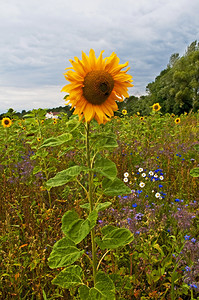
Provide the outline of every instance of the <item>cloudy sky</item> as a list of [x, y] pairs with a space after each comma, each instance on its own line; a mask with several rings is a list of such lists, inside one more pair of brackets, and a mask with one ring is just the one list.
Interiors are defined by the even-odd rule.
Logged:
[[10, 108], [18, 111], [36, 108], [51, 108], [64, 105], [63, 98], [66, 94], [60, 92], [61, 88], [67, 83], [63, 75], [65, 68], [70, 66], [69, 60], [76, 56], [80, 58], [82, 50], [88, 54], [92, 47], [98, 56], [101, 50], [105, 50], [104, 56], [109, 56], [113, 51], [119, 56], [121, 63], [128, 61], [131, 68], [129, 72], [134, 78], [134, 87], [129, 91], [131, 95], [140, 95], [145, 94], [146, 85], [154, 80], [157, 75], [167, 66], [171, 54], [175, 53], [184, 54], [188, 45], [192, 42], [199, 39], [199, 0], [193, 0], [72, 0], [0, 0], [0, 113], [5, 112]]

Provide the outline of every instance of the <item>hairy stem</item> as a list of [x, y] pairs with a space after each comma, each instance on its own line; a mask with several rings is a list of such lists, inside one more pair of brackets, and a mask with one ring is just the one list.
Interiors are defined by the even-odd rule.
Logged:
[[[88, 199], [90, 207], [90, 214], [93, 210], [94, 205], [93, 200], [93, 173], [91, 170], [93, 164], [91, 163], [89, 139], [89, 134], [90, 124], [88, 123], [86, 123], [86, 147], [87, 161], [87, 165], [89, 169], [88, 176]], [[93, 270], [93, 278], [94, 284], [95, 286], [96, 279], [97, 263], [96, 254], [95, 235], [95, 229], [94, 227], [91, 231], [91, 235], [92, 251]]]

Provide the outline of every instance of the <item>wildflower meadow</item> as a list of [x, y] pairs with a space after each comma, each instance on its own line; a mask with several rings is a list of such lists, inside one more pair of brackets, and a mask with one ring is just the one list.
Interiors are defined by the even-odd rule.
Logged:
[[128, 62], [119, 65], [119, 59], [115, 53], [103, 59], [102, 52], [97, 59], [92, 48], [88, 56], [82, 51], [82, 61], [75, 57], [64, 76], [69, 83], [61, 91], [68, 93], [65, 97], [74, 115], [61, 112], [57, 118], [48, 118], [46, 109], [34, 109], [21, 117], [17, 116], [11, 109], [2, 117], [0, 131], [0, 240], [0, 298], [4, 300], [17, 299], [78, 299], [82, 300], [147, 299], [170, 300], [199, 299], [199, 187], [198, 183], [199, 171], [198, 157], [199, 153], [199, 110], [177, 115], [161, 112], [161, 105], [157, 102], [150, 106], [150, 114], [144, 115], [138, 111], [130, 114], [125, 106], [118, 110], [118, 103], [129, 97], [127, 90], [132, 86], [132, 76], [128, 74]]
[[[90, 146], [101, 154], [95, 164], [95, 171], [93, 175], [93, 186], [96, 195], [98, 220], [95, 228], [97, 245], [96, 250], [96, 269], [101, 271], [97, 283], [101, 296], [94, 295], [96, 299], [118, 299], [199, 299], [199, 198], [198, 171], [199, 129], [198, 125], [199, 113], [192, 113], [179, 116], [180, 122], [175, 122], [177, 117], [152, 111], [151, 115], [141, 117], [138, 113], [130, 117], [126, 111], [103, 125], [98, 125], [96, 121], [91, 121]], [[23, 119], [5, 119], [7, 126], [0, 126], [0, 167], [1, 171], [0, 222], [1, 253], [0, 264], [0, 299], [88, 299], [86, 288], [92, 288], [93, 275], [92, 266], [92, 245], [86, 225], [81, 223], [84, 233], [83, 239], [76, 233], [63, 230], [67, 222], [66, 213], [71, 212], [67, 219], [72, 222], [72, 211], [77, 220], [88, 220], [89, 215], [86, 194], [89, 170], [77, 169], [76, 166], [83, 167], [86, 143], [84, 137], [85, 125], [75, 116], [69, 117], [63, 113], [59, 119], [45, 119], [45, 110], [39, 109], [25, 115]], [[70, 253], [61, 248], [64, 237], [70, 236], [78, 240], [73, 246], [77, 252]], [[70, 285], [67, 273], [59, 279], [61, 273], [69, 263], [70, 276], [76, 284]], [[112, 235], [104, 230], [110, 227], [116, 231], [116, 246]], [[94, 213], [87, 225], [95, 221], [97, 217]], [[84, 285], [80, 279], [82, 269]], [[70, 173], [63, 175], [64, 170], [70, 170]], [[117, 172], [118, 181], [113, 182]], [[72, 263], [78, 259], [77, 264]]]

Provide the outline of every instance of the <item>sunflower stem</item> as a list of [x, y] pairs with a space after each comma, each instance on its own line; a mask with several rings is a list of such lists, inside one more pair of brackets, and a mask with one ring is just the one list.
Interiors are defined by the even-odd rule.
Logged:
[[[90, 124], [87, 121], [86, 124], [86, 146], [87, 164], [88, 169], [89, 167], [88, 176], [88, 199], [90, 207], [90, 214], [93, 210], [94, 205], [93, 200], [93, 173], [91, 169], [92, 169], [93, 162], [91, 162], [90, 152], [89, 137]], [[94, 227], [91, 231], [91, 235], [92, 251], [93, 270], [93, 280], [95, 286], [96, 280], [97, 264], [96, 253], [95, 234], [95, 229]]]

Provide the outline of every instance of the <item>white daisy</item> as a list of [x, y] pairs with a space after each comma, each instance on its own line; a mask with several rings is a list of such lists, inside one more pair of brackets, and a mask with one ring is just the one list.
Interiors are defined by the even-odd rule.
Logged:
[[165, 178], [161, 175], [160, 177], [159, 175], [159, 179], [162, 180]]
[[139, 172], [143, 172], [143, 168], [139, 168], [138, 170]]
[[145, 183], [144, 182], [140, 182], [139, 186], [143, 188], [145, 185]]
[[153, 176], [154, 174], [153, 170], [152, 172], [151, 170], [149, 173], [150, 176]]
[[159, 176], [156, 174], [154, 174], [154, 178], [157, 178]]
[[155, 195], [156, 198], [159, 198], [161, 196], [159, 192], [158, 191]]
[[128, 178], [126, 176], [123, 180], [124, 182], [128, 182]]
[[129, 175], [128, 171], [127, 173], [126, 171], [124, 174], [124, 177], [128, 177]]
[[142, 177], [146, 177], [146, 173], [142, 173]]

